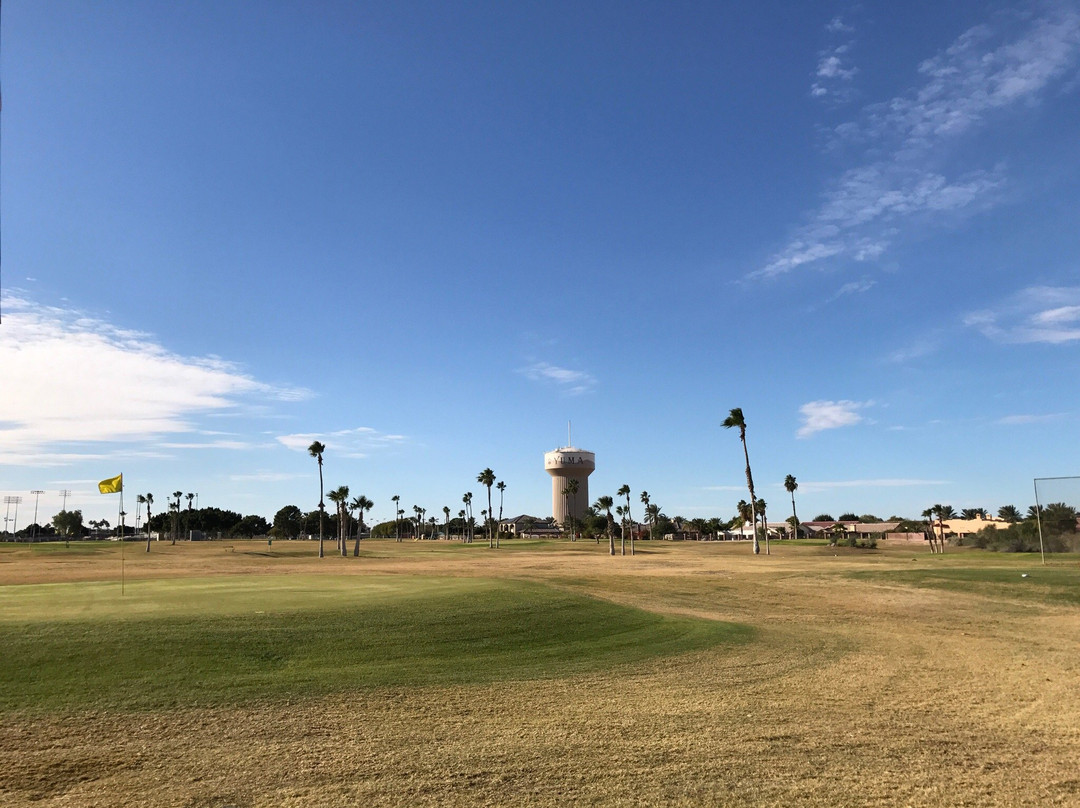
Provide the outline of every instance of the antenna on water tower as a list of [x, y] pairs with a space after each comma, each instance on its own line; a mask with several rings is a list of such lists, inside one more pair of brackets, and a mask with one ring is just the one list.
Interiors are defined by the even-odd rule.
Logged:
[[573, 446], [571, 434], [571, 428], [572, 422], [568, 419], [568, 441], [567, 445], [569, 448]]

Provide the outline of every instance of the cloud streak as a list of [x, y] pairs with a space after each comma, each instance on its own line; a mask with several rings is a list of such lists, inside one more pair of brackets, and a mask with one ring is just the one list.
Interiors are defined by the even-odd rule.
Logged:
[[566, 395], [580, 395], [591, 391], [598, 385], [595, 377], [587, 372], [560, 367], [544, 362], [537, 362], [518, 371], [526, 378], [532, 381], [556, 387]]
[[320, 441], [326, 445], [328, 453], [332, 451], [337, 456], [356, 459], [364, 458], [375, 452], [401, 445], [409, 441], [406, 436], [381, 432], [371, 427], [358, 427], [324, 433], [300, 433], [277, 436], [276, 441], [290, 450], [306, 452], [313, 441]]
[[[841, 44], [830, 46], [818, 54], [818, 61], [809, 95], [817, 99], [840, 102], [852, 100], [854, 93], [850, 85], [858, 70], [851, 62], [849, 54], [854, 45], [854, 39], [850, 37]], [[830, 38], [840, 35], [854, 34], [854, 26], [847, 24], [838, 15], [823, 27], [826, 33]]]
[[889, 488], [949, 485], [952, 481], [942, 480], [895, 478], [883, 478], [879, 479], [863, 479], [840, 481], [799, 481], [799, 492], [812, 493], [838, 489], [857, 488]]
[[74, 310], [39, 306], [24, 298], [8, 295], [2, 302], [7, 315], [0, 336], [0, 365], [4, 370], [4, 395], [0, 403], [0, 464], [59, 465], [110, 455], [116, 447], [102, 448], [102, 444], [139, 442], [162, 436], [196, 432], [194, 417], [236, 408], [253, 395], [289, 400], [308, 396], [306, 390], [277, 388], [257, 381], [231, 363], [213, 357], [186, 357], [170, 352], [146, 334], [125, 330]]
[[[923, 62], [918, 69], [919, 80], [910, 90], [883, 103], [865, 106], [857, 118], [834, 129], [834, 147], [861, 149], [865, 159], [836, 178], [824, 192], [822, 204], [765, 265], [747, 275], [747, 279], [771, 279], [803, 267], [841, 259], [858, 262], [874, 260], [918, 224], [944, 224], [996, 204], [1006, 183], [1004, 167], [997, 165], [956, 172], [940, 166], [961, 137], [987, 125], [992, 115], [1011, 108], [1029, 108], [1054, 82], [1075, 73], [1080, 53], [1080, 11], [1070, 6], [1060, 6], [1023, 22], [1020, 31], [1005, 33], [1022, 15], [1003, 15], [997, 19], [998, 28], [985, 24], [966, 31], [941, 53]], [[818, 74], [841, 79], [848, 73], [836, 53], [819, 63]]]
[[994, 307], [973, 312], [964, 317], [964, 324], [977, 330], [989, 339], [1004, 343], [1031, 343], [1064, 344], [1080, 340], [1080, 287], [1060, 287], [1039, 286], [1022, 289], [1013, 298]]
[[1003, 425], [1021, 425], [1050, 422], [1064, 417], [1066, 413], [1052, 413], [1048, 414], [1017, 414], [1005, 416], [996, 420], [994, 424]]

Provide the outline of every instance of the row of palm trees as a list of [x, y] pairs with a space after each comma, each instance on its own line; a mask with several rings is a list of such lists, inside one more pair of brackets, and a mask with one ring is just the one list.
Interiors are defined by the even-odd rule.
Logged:
[[[599, 497], [592, 507], [605, 512], [606, 520], [605, 528], [609, 543], [609, 555], [615, 555], [615, 550], [613, 532], [614, 520], [611, 514], [611, 510], [614, 505], [622, 527], [620, 534], [620, 543], [621, 555], [626, 555], [626, 535], [630, 533], [630, 554], [635, 555], [634, 537], [630, 498], [631, 490], [629, 484], [623, 484], [617, 491], [618, 497], [625, 497], [626, 505], [616, 505], [613, 497], [606, 495]], [[648, 513], [650, 507], [648, 503], [649, 497], [648, 492], [642, 492], [641, 497]], [[654, 516], [659, 516], [659, 510], [657, 505]]]
[[[348, 515], [353, 511], [360, 512], [353, 552], [354, 557], [359, 555], [359, 543], [364, 521], [364, 512], [371, 509], [374, 503], [363, 494], [349, 501], [349, 486], [342, 485], [325, 495], [337, 506], [338, 548], [341, 555], [346, 556], [349, 525]], [[498, 526], [503, 514], [503, 496], [506, 489], [506, 482], [498, 481], [492, 469], [486, 468], [477, 475], [477, 481], [487, 488], [488, 508], [482, 511], [490, 548], [498, 549], [500, 545]], [[319, 475], [319, 558], [324, 557], [324, 527], [325, 515], [323, 461], [326, 445], [319, 441], [315, 441], [308, 447], [309, 455], [317, 460]], [[466, 542], [472, 543], [474, 535], [475, 520], [472, 514], [472, 492], [466, 492], [463, 498], [464, 508], [458, 514], [467, 526]], [[402, 518], [405, 512], [400, 506], [401, 496], [396, 494], [390, 498], [394, 502], [395, 518], [395, 539], [400, 543]], [[496, 487], [500, 494], [500, 507], [497, 521], [494, 516], [491, 499], [491, 488]], [[418, 535], [425, 518], [427, 510], [419, 506], [413, 506]], [[443, 506], [447, 537], [449, 536], [450, 506]], [[434, 526], [435, 518], [431, 516], [431, 522]]]
[[[180, 515], [182, 511], [181, 500], [187, 498], [187, 523], [190, 528], [193, 503], [197, 495], [193, 493], [185, 493], [181, 491], [174, 491], [168, 501], [168, 508], [172, 518], [171, 544], [175, 545], [180, 532]], [[149, 553], [151, 548], [151, 535], [150, 522], [152, 517], [151, 508], [154, 501], [153, 493], [137, 494], [137, 501], [136, 524], [140, 522], [141, 506], [146, 505], [146, 552]]]
[[[737, 428], [744, 452], [745, 470], [750, 499], [739, 503], [739, 516], [753, 524], [753, 553], [760, 553], [758, 534], [759, 515], [766, 542], [766, 554], [769, 554], [769, 537], [765, 513], [767, 503], [756, 497], [746, 441], [746, 421], [741, 408], [733, 408], [721, 425], [725, 428]], [[499, 523], [502, 519], [505, 483], [497, 480], [492, 468], [485, 468], [477, 475], [477, 481], [487, 489], [488, 508], [482, 511], [489, 548], [499, 549]], [[631, 556], [635, 552], [629, 486], [624, 484], [617, 492], [627, 503], [615, 506], [614, 498], [606, 495], [599, 497], [592, 507], [605, 512], [610, 555], [615, 555], [613, 528], [615, 522], [610, 512], [613, 506], [625, 526], [631, 528], [622, 530], [621, 547], [625, 556], [625, 537], [628, 531], [631, 536]], [[359, 510], [361, 526], [364, 510], [372, 506], [371, 501], [362, 496], [348, 503], [348, 486], [341, 486], [329, 495], [338, 508], [339, 548], [342, 555], [346, 555], [346, 509]], [[326, 449], [325, 444], [315, 440], [309, 447], [309, 453], [318, 463], [320, 491], [319, 505], [320, 521], [319, 555], [323, 558], [324, 505], [323, 455]], [[458, 514], [468, 527], [465, 541], [472, 543], [475, 523], [472, 513], [472, 492], [466, 492], [461, 499], [465, 507]], [[642, 491], [640, 499], [645, 508], [645, 521], [650, 527], [650, 536], [661, 515], [659, 505], [652, 503], [648, 491]], [[573, 514], [576, 510], [576, 496], [580, 487], [577, 479], [570, 479], [563, 491], [567, 512]], [[798, 486], [794, 475], [787, 475], [784, 484], [792, 499], [792, 531], [797, 530], [794, 493]], [[400, 508], [400, 495], [391, 497], [395, 504], [395, 538], [400, 541], [400, 517], [405, 513]], [[499, 519], [494, 518], [491, 490], [496, 486], [500, 493]], [[426, 510], [414, 505], [417, 524], [421, 524]], [[450, 508], [445, 506], [443, 510], [449, 535]], [[571, 536], [577, 536], [572, 515], [568, 520]], [[359, 554], [359, 529], [353, 554]]]

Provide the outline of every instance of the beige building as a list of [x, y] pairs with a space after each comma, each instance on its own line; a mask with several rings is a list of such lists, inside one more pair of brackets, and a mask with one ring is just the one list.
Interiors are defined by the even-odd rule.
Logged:
[[[959, 537], [965, 537], [977, 533], [987, 527], [992, 527], [996, 529], [1007, 529], [1011, 523], [995, 517], [978, 517], [974, 519], [951, 519], [944, 521], [943, 526], [946, 536], [953, 535]], [[937, 528], [936, 520], [933, 527]]]

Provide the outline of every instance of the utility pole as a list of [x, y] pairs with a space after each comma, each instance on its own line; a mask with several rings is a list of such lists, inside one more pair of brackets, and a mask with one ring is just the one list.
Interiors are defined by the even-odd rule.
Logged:
[[29, 492], [35, 496], [35, 501], [34, 518], [32, 530], [32, 535], [31, 539], [32, 541], [36, 540], [36, 533], [38, 525], [37, 523], [38, 513], [38, 504], [39, 496], [45, 491], [41, 490], [33, 490]]

